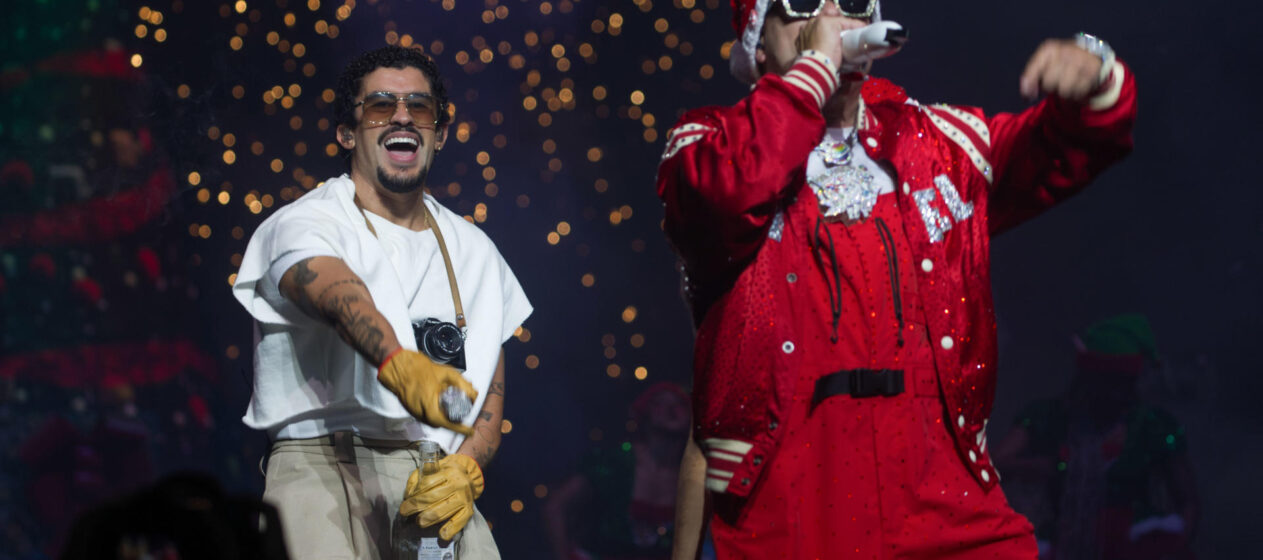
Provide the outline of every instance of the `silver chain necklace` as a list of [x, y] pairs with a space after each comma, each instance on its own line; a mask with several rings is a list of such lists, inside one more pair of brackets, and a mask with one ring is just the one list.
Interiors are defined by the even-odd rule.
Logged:
[[813, 153], [819, 153], [826, 168], [824, 172], [808, 178], [808, 182], [818, 199], [821, 212], [828, 221], [841, 221], [849, 225], [870, 216], [879, 195], [873, 175], [865, 166], [854, 161], [854, 153], [859, 126], [857, 117], [857, 125], [843, 141], [832, 140], [828, 135], [813, 149]]

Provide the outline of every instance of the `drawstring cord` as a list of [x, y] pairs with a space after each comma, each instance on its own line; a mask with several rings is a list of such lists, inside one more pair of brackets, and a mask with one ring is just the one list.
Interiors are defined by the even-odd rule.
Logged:
[[[830, 307], [832, 314], [832, 329], [831, 342], [835, 344], [838, 340], [838, 332], [842, 311], [842, 295], [840, 275], [834, 243], [831, 233], [822, 218], [818, 216], [812, 241], [814, 259], [823, 272], [825, 268], [820, 252], [823, 247], [821, 233], [822, 229], [828, 242], [828, 248], [833, 274], [833, 286], [829, 287]], [[826, 280], [828, 276], [826, 271]]]
[[904, 338], [903, 331], [905, 326], [902, 308], [897, 256], [895, 253], [893, 237], [882, 218], [878, 217], [875, 221], [879, 235], [886, 249], [886, 256], [891, 282], [895, 316], [898, 322], [897, 341], [899, 347], [904, 347]]

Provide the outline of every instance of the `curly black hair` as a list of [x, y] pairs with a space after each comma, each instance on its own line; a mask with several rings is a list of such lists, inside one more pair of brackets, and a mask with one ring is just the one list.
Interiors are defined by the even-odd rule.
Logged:
[[448, 111], [448, 97], [437, 65], [431, 58], [417, 49], [390, 45], [363, 53], [347, 65], [339, 77], [333, 107], [336, 123], [353, 127], [357, 124], [354, 111], [355, 98], [359, 95], [364, 76], [379, 68], [394, 68], [399, 69], [414, 67], [422, 71], [429, 81], [431, 92], [438, 104], [438, 126], [444, 126], [451, 120]]

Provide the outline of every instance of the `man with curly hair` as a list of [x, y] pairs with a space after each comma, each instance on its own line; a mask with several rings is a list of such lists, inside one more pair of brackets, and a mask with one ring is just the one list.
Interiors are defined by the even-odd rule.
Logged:
[[[274, 442], [267, 466], [265, 498], [278, 506], [291, 555], [297, 558], [379, 558], [390, 554], [392, 527], [414, 515], [422, 526], [440, 526], [440, 539], [454, 540], [461, 558], [500, 558], [487, 524], [473, 503], [483, 490], [483, 470], [498, 448], [503, 407], [505, 365], [502, 345], [532, 310], [514, 275], [487, 236], [424, 192], [426, 177], [446, 138], [449, 115], [446, 92], [435, 63], [421, 51], [392, 46], [370, 51], [353, 60], [340, 76], [334, 105], [337, 121], [336, 139], [349, 166], [349, 175], [332, 178], [264, 221], [251, 239], [232, 290], [254, 318], [256, 335], [254, 393], [243, 421], [268, 433]], [[420, 479], [418, 441], [436, 441], [444, 450], [439, 476]], [[473, 402], [467, 413], [460, 414], [460, 392]]]

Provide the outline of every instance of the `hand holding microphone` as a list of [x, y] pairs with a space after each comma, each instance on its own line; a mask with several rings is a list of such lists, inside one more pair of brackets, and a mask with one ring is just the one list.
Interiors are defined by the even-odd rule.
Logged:
[[860, 70], [868, 63], [874, 60], [890, 56], [899, 51], [908, 39], [907, 31], [899, 24], [892, 21], [879, 21], [860, 28], [843, 31], [840, 35], [842, 58], [839, 70], [843, 72]]

